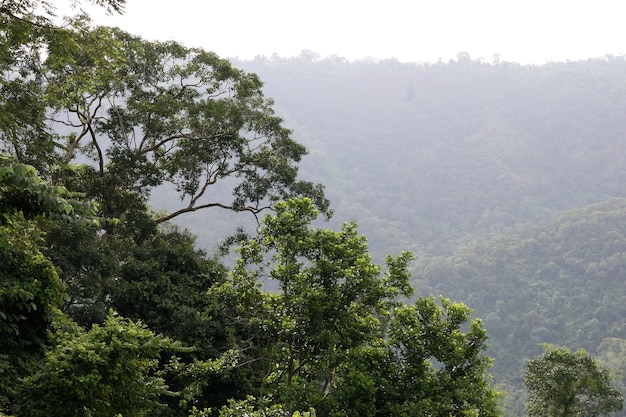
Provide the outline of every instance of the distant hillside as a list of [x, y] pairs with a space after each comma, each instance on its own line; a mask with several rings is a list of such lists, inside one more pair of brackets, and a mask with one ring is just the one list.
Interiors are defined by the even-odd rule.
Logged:
[[514, 226], [546, 221], [558, 212], [595, 203], [610, 197], [626, 196], [626, 116], [626, 60], [621, 57], [537, 66], [524, 66], [503, 62], [496, 65], [473, 61], [461, 53], [458, 61], [428, 65], [381, 61], [348, 62], [340, 58], [316, 60], [314, 55], [304, 53], [299, 59], [259, 58], [253, 61], [235, 62], [237, 66], [258, 74], [265, 83], [266, 95], [275, 99], [276, 107], [293, 129], [296, 138], [309, 147], [311, 152], [304, 162], [303, 174], [326, 185], [339, 220], [356, 219], [376, 252], [397, 251], [408, 248], [417, 252], [448, 253], [460, 242], [466, 242], [483, 233], [497, 233]]
[[[453, 256], [425, 258], [418, 262], [413, 281], [420, 295], [441, 294], [454, 300], [461, 300], [475, 309], [475, 316], [481, 317], [490, 336], [490, 355], [495, 358], [494, 374], [497, 381], [512, 390], [522, 390], [520, 377], [526, 361], [542, 352], [541, 343], [564, 345], [574, 349], [583, 348], [595, 355], [604, 356], [609, 344], [626, 346], [626, 287], [624, 283], [626, 275], [626, 199], [619, 198], [565, 213], [545, 227], [526, 227], [508, 234], [478, 241], [460, 250]], [[620, 350], [620, 356], [610, 364], [626, 372], [626, 354]]]

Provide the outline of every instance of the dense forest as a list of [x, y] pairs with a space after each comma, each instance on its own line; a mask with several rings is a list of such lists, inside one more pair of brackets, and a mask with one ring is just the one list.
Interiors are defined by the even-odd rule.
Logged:
[[423, 258], [416, 267], [415, 284], [417, 288], [437, 294], [444, 293], [455, 299], [461, 299], [473, 307], [489, 332], [490, 353], [495, 359], [494, 374], [504, 390], [511, 392], [519, 391], [521, 383], [520, 375], [526, 361], [542, 352], [542, 342], [587, 349], [604, 360], [616, 371], [625, 372], [624, 351], [626, 344], [626, 330], [623, 319], [626, 314], [622, 300], [626, 297], [624, 292], [623, 277], [626, 270], [626, 229], [626, 200], [621, 198], [610, 200], [581, 209], [569, 211], [543, 227], [530, 226], [499, 236], [474, 242], [450, 256]]
[[[626, 151], [622, 139], [626, 131], [626, 58], [617, 56], [532, 66], [473, 58], [461, 51], [453, 61], [427, 64], [320, 57], [309, 50], [294, 58], [226, 59], [172, 42], [151, 42], [114, 28], [92, 27], [86, 15], [56, 26], [49, 10], [34, 1], [4, 1], [1, 11], [0, 200], [0, 411], [17, 416], [59, 415], [268, 416], [410, 416], [414, 415], [521, 416], [542, 408], [541, 397], [525, 390], [527, 364], [574, 360], [588, 365], [583, 349], [613, 372], [614, 386], [626, 394], [626, 338], [623, 278], [626, 267]], [[124, 1], [106, 0], [92, 2], [121, 13]], [[610, 411], [621, 410], [621, 396], [611, 392]]]

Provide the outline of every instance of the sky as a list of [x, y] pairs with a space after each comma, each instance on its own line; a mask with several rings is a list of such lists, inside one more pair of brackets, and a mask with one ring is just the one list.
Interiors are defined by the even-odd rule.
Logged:
[[[396, 59], [402, 62], [433, 62], [455, 58], [458, 52], [467, 52], [472, 59], [482, 58], [489, 63], [496, 52], [505, 61], [530, 64], [601, 57], [607, 55], [620, 55], [626, 52], [626, 26], [623, 13], [626, 5], [618, 0], [569, 1], [553, 0], [389, 0], [382, 1], [322, 0], [127, 0], [126, 13], [121, 16], [107, 16], [101, 10], [83, 6], [97, 24], [116, 26], [150, 40], [175, 40], [189, 47], [198, 47], [215, 52], [223, 58], [251, 59], [258, 55], [290, 57], [299, 55], [302, 50], [314, 51], [322, 58], [335, 55], [351, 60], [366, 59]], [[58, 0], [57, 4], [69, 2]], [[62, 13], [67, 10], [59, 6]]]

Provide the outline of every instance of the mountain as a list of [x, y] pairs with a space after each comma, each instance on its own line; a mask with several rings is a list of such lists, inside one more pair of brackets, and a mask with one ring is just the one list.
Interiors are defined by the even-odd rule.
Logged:
[[356, 218], [376, 251], [396, 251], [407, 248], [422, 253], [448, 253], [477, 234], [496, 233], [521, 224], [530, 224], [548, 220], [558, 212], [595, 203], [610, 197], [626, 195], [626, 149], [623, 145], [626, 121], [622, 114], [626, 108], [626, 61], [621, 57], [537, 66], [524, 66], [503, 62], [494, 65], [472, 60], [459, 53], [460, 60], [435, 64], [406, 64], [395, 61], [347, 61], [337, 57], [319, 60], [309, 53], [303, 53], [301, 57], [292, 59], [264, 58], [234, 63], [246, 70], [257, 73], [265, 83], [266, 95], [273, 98], [279, 111], [294, 130], [295, 137], [310, 148], [310, 154], [304, 161], [303, 174], [325, 184], [339, 220]]

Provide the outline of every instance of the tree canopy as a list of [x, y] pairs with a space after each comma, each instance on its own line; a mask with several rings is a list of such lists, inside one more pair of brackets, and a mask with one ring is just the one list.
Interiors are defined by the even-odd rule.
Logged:
[[167, 363], [175, 352], [182, 349], [178, 344], [167, 338], [153, 333], [140, 323], [125, 320], [111, 314], [102, 325], [94, 325], [87, 333], [72, 324], [66, 324], [55, 332], [55, 342], [53, 348], [47, 352], [43, 366], [25, 379], [16, 407], [18, 415], [43, 416], [57, 415], [76, 416], [92, 415], [104, 417], [114, 415], [143, 416], [163, 412], [162, 397], [175, 394], [169, 391], [162, 376], [164, 372], [160, 365], [160, 361]]
[[[71, 19], [66, 29], [50, 24], [51, 10], [37, 16], [36, 2], [8, 2], [3, 15], [7, 19], [6, 34], [29, 29], [35, 38], [16, 35], [15, 45], [7, 37], [4, 53], [3, 106], [6, 124], [0, 126], [2, 151], [19, 162], [34, 165], [45, 179], [68, 185], [103, 203], [101, 209], [104, 216], [117, 218], [130, 217], [128, 200], [143, 202], [156, 187], [170, 183], [178, 192], [182, 203], [179, 208], [157, 216], [154, 221], [161, 223], [184, 213], [210, 207], [219, 207], [258, 214], [279, 200], [292, 196], [309, 196], [325, 211], [329, 208], [321, 186], [297, 178], [299, 162], [306, 153], [305, 147], [294, 141], [272, 108], [273, 102], [263, 96], [261, 79], [238, 69], [212, 53], [171, 42], [150, 42], [116, 29], [91, 26], [87, 15]], [[119, 12], [124, 2], [97, 2]]]
[[608, 369], [602, 367], [584, 349], [573, 352], [566, 348], [561, 347], [547, 346], [542, 355], [528, 362], [524, 382], [529, 392], [529, 415], [538, 417], [595, 416], [609, 415], [623, 408], [623, 395], [611, 386], [611, 377]]
[[[449, 413], [482, 416], [498, 416], [496, 392], [491, 389], [486, 373], [492, 361], [482, 353], [486, 347], [486, 333], [478, 319], [468, 323], [471, 310], [466, 306], [443, 299], [439, 305], [434, 298], [420, 299], [412, 306], [404, 306], [397, 298], [409, 296], [413, 291], [408, 282], [408, 268], [412, 257], [409, 253], [387, 258], [387, 272], [382, 274], [380, 268], [371, 261], [364, 237], [356, 235], [356, 223], [345, 223], [338, 232], [309, 226], [318, 214], [310, 200], [292, 200], [276, 204], [276, 214], [264, 217], [258, 238], [249, 240], [240, 247], [240, 257], [228, 280], [210, 290], [235, 308], [231, 314], [249, 323], [251, 345], [242, 361], [255, 364], [256, 407], [261, 407], [267, 399], [291, 411], [312, 407], [323, 415], [406, 416], [418, 414], [445, 416]], [[275, 281], [276, 292], [264, 293], [259, 283]], [[461, 328], [470, 325], [466, 332]]]

